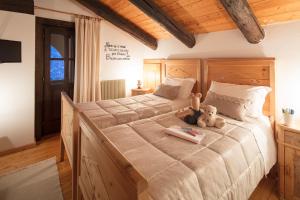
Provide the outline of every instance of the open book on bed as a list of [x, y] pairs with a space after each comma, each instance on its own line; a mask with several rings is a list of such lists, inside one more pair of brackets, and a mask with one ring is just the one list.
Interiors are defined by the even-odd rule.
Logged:
[[201, 142], [205, 135], [198, 130], [187, 127], [172, 126], [170, 127], [165, 129], [165, 133], [178, 137], [182, 139], [184, 139], [197, 144]]

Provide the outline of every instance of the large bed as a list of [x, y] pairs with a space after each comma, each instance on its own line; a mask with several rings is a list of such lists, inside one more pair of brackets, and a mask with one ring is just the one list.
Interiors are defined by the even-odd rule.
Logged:
[[[61, 112], [61, 160], [64, 160], [64, 152], [65, 150], [72, 168], [73, 197], [77, 192], [77, 175], [78, 157], [77, 153], [81, 150], [79, 144], [81, 139], [78, 135], [79, 127], [79, 113], [84, 112], [91, 122], [99, 129], [101, 129], [147, 118], [178, 110], [186, 107], [190, 105], [190, 98], [178, 98], [171, 100], [151, 94], [142, 95], [110, 100], [103, 100], [96, 102], [80, 103], [74, 104], [67, 94], [63, 92], [61, 98], [62, 105]], [[159, 67], [160, 84], [168, 77], [176, 78], [191, 78], [195, 80], [195, 83], [192, 89], [193, 92], [200, 92], [201, 88], [200, 81], [201, 67], [201, 63], [200, 59], [183, 59], [179, 60], [164, 60]], [[150, 60], [146, 62], [149, 64]]]
[[[263, 154], [266, 150], [262, 144], [261, 147], [257, 141], [270, 141], [270, 137], [272, 133], [270, 126], [265, 120], [248, 121], [241, 123], [235, 120], [227, 119], [227, 123], [226, 129], [217, 130], [213, 128], [208, 128], [200, 131], [206, 135], [204, 140], [198, 145], [168, 135], [164, 133], [164, 129], [172, 125], [176, 125], [187, 126], [184, 122], [175, 117], [174, 113], [169, 113], [163, 115], [122, 125], [112, 127], [101, 130], [101, 132], [128, 161], [128, 171], [131, 165], [143, 178], [148, 185], [145, 189], [145, 194], [140, 195], [147, 199], [159, 200], [172, 199], [184, 199], [188, 200], [197, 199], [248, 199], [250, 195], [264, 175], [268, 172], [273, 165], [276, 154], [274, 151]], [[100, 144], [96, 142], [101, 140], [101, 136], [94, 138], [85, 130], [86, 135], [82, 135], [81, 170], [79, 182], [84, 195], [85, 199], [93, 199], [94, 195], [101, 195], [109, 197], [108, 199], [118, 199], [118, 198], [111, 195], [114, 194], [104, 190], [106, 183], [111, 183], [111, 190], [123, 191], [118, 179], [113, 179], [110, 175], [118, 177], [116, 172], [109, 172], [113, 170], [108, 161], [102, 157], [101, 153], [97, 147]], [[113, 192], [115, 195], [120, 194], [119, 199], [133, 199], [133, 197], [126, 195], [129, 190], [122, 193]], [[110, 166], [108, 169], [104, 165]]]
[[265, 116], [254, 119], [249, 117], [242, 122], [223, 116], [226, 120], [226, 125], [223, 129], [211, 128], [197, 128], [206, 135], [199, 145], [165, 134], [163, 130], [173, 125], [190, 126], [175, 116], [175, 111], [160, 115], [115, 126], [104, 128], [99, 127], [90, 117], [88, 113], [84, 111], [79, 114], [79, 132], [78, 175], [81, 195], [86, 199], [148, 199], [153, 200], [164, 199], [248, 199], [264, 175], [268, 173], [276, 161], [276, 153], [273, 128], [275, 116], [274, 103], [275, 86], [274, 81], [274, 58], [260, 58], [248, 59], [207, 59], [203, 61], [202, 70], [202, 91], [204, 98], [212, 81], [249, 85], [262, 85], [271, 87], [272, 91], [266, 99], [263, 109]]

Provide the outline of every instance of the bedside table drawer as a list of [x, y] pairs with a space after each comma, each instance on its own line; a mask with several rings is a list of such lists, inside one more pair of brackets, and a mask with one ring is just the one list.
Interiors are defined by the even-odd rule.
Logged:
[[300, 134], [294, 133], [287, 131], [285, 131], [284, 140], [285, 138], [285, 143], [295, 146], [296, 146], [300, 147]]
[[142, 95], [146, 93], [142, 91], [141, 91], [136, 91], [135, 94], [138, 95]]
[[152, 90], [148, 88], [149, 89], [144, 88], [142, 89], [132, 89], [131, 92], [132, 96], [141, 95], [147, 94], [152, 92]]

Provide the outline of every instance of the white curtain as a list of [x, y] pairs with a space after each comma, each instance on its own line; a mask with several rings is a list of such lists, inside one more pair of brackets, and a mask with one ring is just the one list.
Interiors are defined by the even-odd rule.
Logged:
[[95, 101], [101, 100], [100, 74], [100, 19], [79, 16], [75, 18], [76, 51], [75, 66], [74, 96], [74, 102], [77, 103]]

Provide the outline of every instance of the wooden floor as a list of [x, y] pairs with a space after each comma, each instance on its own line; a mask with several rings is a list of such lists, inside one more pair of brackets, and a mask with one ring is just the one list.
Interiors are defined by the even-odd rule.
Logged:
[[270, 177], [262, 179], [260, 183], [253, 193], [250, 198], [250, 200], [279, 200], [278, 187], [277, 180], [276, 182], [276, 177]]
[[[49, 138], [42, 141], [32, 149], [28, 149], [21, 152], [11, 154], [0, 157], [0, 176], [5, 173], [18, 169], [22, 168], [28, 165], [50, 158], [56, 156], [58, 162], [59, 152], [59, 139], [58, 135], [53, 137]], [[262, 180], [252, 195], [250, 199], [253, 200], [279, 200], [277, 193], [277, 186], [275, 178], [268, 177]], [[67, 200], [71, 199], [71, 169], [67, 159], [65, 161], [57, 164], [59, 172], [60, 180], [63, 193], [64, 199]]]

